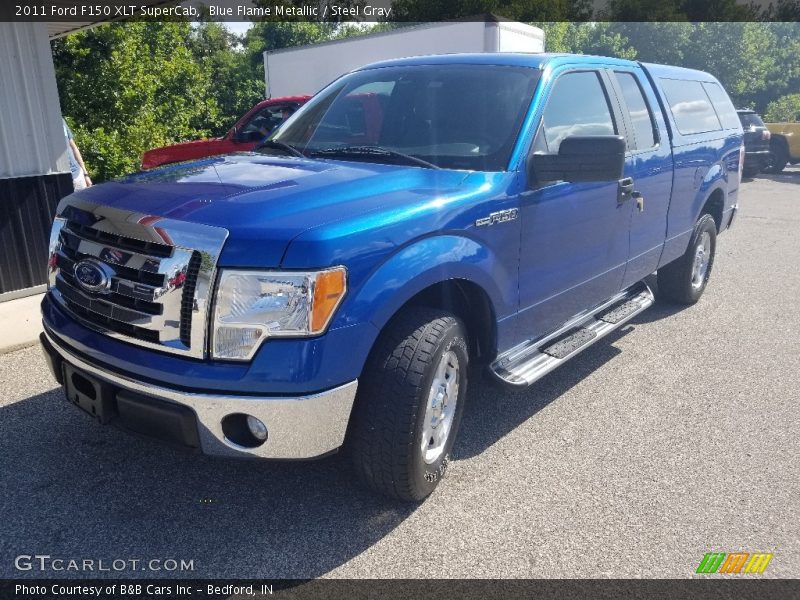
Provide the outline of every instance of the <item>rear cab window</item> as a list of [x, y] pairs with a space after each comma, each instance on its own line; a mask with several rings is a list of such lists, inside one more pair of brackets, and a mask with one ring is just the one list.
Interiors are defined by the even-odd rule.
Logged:
[[710, 99], [724, 129], [737, 129], [740, 125], [739, 118], [733, 105], [727, 94], [719, 84], [711, 82], [703, 82], [703, 87]]
[[702, 82], [698, 81], [661, 78], [660, 82], [677, 128], [681, 135], [691, 135], [719, 131], [723, 129], [720, 119]]

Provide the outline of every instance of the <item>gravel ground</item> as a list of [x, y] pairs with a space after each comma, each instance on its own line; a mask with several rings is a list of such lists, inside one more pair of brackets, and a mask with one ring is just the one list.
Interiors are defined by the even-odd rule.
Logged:
[[[711, 284], [699, 305], [683, 310], [659, 304], [524, 392], [503, 393], [484, 383], [473, 386], [449, 476], [434, 496], [418, 507], [392, 505], [370, 495], [356, 485], [342, 456], [311, 463], [266, 464], [189, 455], [94, 423], [63, 400], [35, 347], [0, 356], [0, 576], [50, 576], [82, 574], [14, 570], [14, 558], [25, 553], [98, 560], [192, 559], [194, 570], [181, 575], [200, 577], [690, 577], [706, 551], [761, 551], [775, 553], [764, 577], [800, 577], [800, 382], [800, 309], [800, 168], [744, 182], [739, 221], [720, 238]], [[165, 576], [136, 569], [123, 571], [117, 576]]]

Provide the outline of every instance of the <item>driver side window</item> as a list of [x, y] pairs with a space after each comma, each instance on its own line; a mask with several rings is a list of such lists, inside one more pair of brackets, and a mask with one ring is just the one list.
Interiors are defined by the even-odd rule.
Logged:
[[615, 135], [617, 131], [609, 105], [607, 97], [598, 72], [594, 71], [581, 71], [563, 74], [556, 80], [549, 97], [544, 111], [540, 128], [534, 141], [533, 151], [540, 153], [557, 154], [561, 143], [567, 136]]

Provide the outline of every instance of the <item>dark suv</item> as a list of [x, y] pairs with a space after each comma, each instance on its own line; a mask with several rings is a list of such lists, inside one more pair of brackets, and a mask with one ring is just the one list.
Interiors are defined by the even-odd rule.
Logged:
[[752, 177], [761, 171], [767, 163], [770, 153], [770, 133], [759, 114], [752, 110], [740, 108], [737, 112], [744, 131], [745, 157], [743, 172], [743, 177]]

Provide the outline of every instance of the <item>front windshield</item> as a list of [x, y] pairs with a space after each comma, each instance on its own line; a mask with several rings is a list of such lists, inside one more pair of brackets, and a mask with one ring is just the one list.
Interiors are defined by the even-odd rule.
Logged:
[[[303, 107], [271, 137], [272, 141], [291, 146], [306, 155], [351, 160], [394, 163], [399, 156], [441, 168], [488, 171], [505, 171], [517, 136], [539, 78], [539, 71], [533, 68], [490, 65], [447, 64], [374, 68], [348, 75], [329, 86]], [[265, 147], [264, 151], [276, 153], [278, 144]]]

